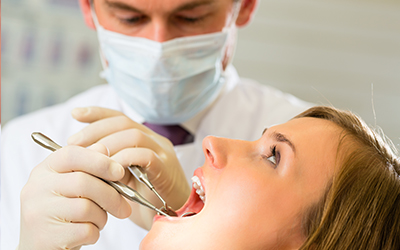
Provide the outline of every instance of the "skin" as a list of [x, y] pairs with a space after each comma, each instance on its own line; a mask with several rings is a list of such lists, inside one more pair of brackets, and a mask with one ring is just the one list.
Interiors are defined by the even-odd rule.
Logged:
[[[228, 24], [232, 22], [233, 10], [233, 0], [142, 0], [94, 0], [94, 7], [99, 22], [106, 30], [117, 32], [125, 35], [145, 38], [159, 42], [164, 42], [176, 38], [210, 33], [219, 32]], [[248, 24], [252, 19], [258, 0], [242, 0], [239, 13], [235, 22], [236, 27], [242, 27]], [[95, 29], [92, 15], [89, 0], [79, 0], [85, 21], [88, 27]], [[223, 63], [224, 69], [233, 56], [233, 53], [236, 41], [235, 32], [230, 36]]]
[[[258, 141], [244, 141], [213, 137], [206, 137], [203, 142], [203, 148], [206, 159], [205, 163], [197, 172], [202, 182], [206, 195], [206, 202], [202, 212], [192, 217], [170, 219], [164, 218], [157, 219], [149, 233], [141, 244], [141, 249], [145, 250], [154, 249], [187, 249], [188, 245], [192, 249], [298, 249], [305, 240], [301, 230], [301, 212], [320, 199], [328, 182], [332, 179], [335, 172], [336, 151], [341, 130], [338, 126], [329, 121], [313, 118], [298, 118], [281, 125], [269, 128]], [[275, 133], [279, 133], [285, 136], [295, 148], [295, 151], [282, 137], [276, 138]], [[276, 146], [277, 157], [271, 157], [271, 150], [272, 146]]]

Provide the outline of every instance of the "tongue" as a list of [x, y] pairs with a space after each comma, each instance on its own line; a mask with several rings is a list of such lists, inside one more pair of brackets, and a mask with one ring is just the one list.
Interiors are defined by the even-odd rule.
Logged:
[[185, 205], [180, 209], [177, 212], [178, 216], [183, 217], [193, 216], [194, 215], [198, 213], [203, 209], [204, 205], [204, 203], [197, 194], [194, 188], [193, 188], [189, 198]]

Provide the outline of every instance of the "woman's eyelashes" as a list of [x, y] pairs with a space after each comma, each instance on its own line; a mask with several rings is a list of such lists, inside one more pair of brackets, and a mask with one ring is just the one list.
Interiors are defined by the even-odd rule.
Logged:
[[265, 157], [268, 161], [274, 165], [274, 168], [276, 168], [279, 163], [280, 159], [280, 155], [279, 151], [276, 150], [276, 145], [272, 145], [274, 146], [271, 146], [270, 151], [270, 155], [266, 157]]

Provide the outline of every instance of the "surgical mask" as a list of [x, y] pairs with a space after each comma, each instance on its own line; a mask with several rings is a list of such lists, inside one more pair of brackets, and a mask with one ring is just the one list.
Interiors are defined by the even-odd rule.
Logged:
[[93, 11], [99, 41], [101, 50], [104, 70], [103, 75], [121, 98], [148, 122], [162, 124], [177, 124], [188, 120], [204, 109], [216, 99], [224, 84], [225, 80], [222, 67], [222, 62], [227, 42], [229, 28], [224, 28], [222, 32], [178, 38], [161, 43], [144, 38], [127, 36], [122, 34], [105, 30], [98, 22]]

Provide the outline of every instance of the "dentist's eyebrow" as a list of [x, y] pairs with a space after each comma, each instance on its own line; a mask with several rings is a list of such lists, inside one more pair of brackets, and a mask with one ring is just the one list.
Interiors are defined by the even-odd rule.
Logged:
[[211, 0], [199, 0], [201, 1], [196, 1], [185, 4], [184, 4], [176, 9], [175, 11], [179, 11], [190, 10], [194, 9], [200, 6], [212, 5], [215, 4], [215, 1]]
[[[294, 145], [286, 136], [281, 133], [274, 131], [271, 136], [276, 140], [276, 141], [285, 143], [290, 146], [293, 152], [296, 153], [296, 149]], [[269, 128], [265, 128], [262, 134], [264, 134], [268, 129]]]
[[[214, 3], [214, 1], [210, 0], [202, 0], [198, 1], [195, 1], [184, 4], [183, 5], [178, 7], [175, 11], [179, 11], [195, 9], [196, 7], [209, 5], [213, 5]], [[134, 7], [121, 2], [111, 2], [107, 0], [105, 1], [106, 5], [110, 8], [113, 8], [121, 10], [131, 11], [141, 13], [143, 13], [144, 12]]]
[[124, 3], [118, 2], [110, 2], [107, 0], [105, 2], [108, 7], [111, 8], [122, 10], [131, 11], [140, 13], [144, 13], [142, 11], [138, 9]]

